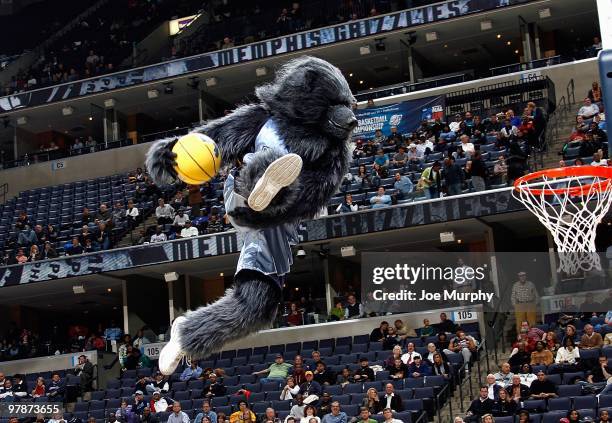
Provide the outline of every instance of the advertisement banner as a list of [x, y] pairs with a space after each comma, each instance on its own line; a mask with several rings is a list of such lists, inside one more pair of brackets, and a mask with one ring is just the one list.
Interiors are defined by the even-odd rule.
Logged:
[[395, 31], [512, 5], [529, 2], [535, 0], [452, 0], [435, 4], [344, 23], [333, 26], [321, 28], [268, 40], [167, 62], [81, 81], [59, 85], [0, 98], [0, 110], [5, 112], [69, 99], [172, 77], [261, 59], [388, 32]]
[[445, 95], [429, 97], [382, 106], [357, 110], [355, 114], [358, 121], [358, 125], [353, 134], [354, 139], [369, 139], [375, 137], [375, 130], [381, 130], [384, 136], [389, 136], [391, 132], [391, 127], [397, 127], [399, 134], [406, 134], [415, 131], [419, 126], [422, 120], [434, 120], [438, 119], [443, 120], [444, 116], [445, 102]]

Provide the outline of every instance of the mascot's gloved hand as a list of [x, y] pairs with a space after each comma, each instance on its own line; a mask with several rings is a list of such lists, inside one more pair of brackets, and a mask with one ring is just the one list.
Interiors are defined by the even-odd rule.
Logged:
[[179, 138], [172, 138], [157, 141], [154, 143], [147, 153], [145, 163], [147, 169], [154, 182], [161, 185], [173, 183], [179, 178], [175, 169], [176, 163], [176, 155], [172, 150]]

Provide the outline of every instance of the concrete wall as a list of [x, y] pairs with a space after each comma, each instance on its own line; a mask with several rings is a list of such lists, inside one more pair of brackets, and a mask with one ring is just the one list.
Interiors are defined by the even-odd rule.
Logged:
[[152, 144], [149, 143], [130, 146], [79, 156], [60, 159], [65, 162], [65, 167], [60, 170], [52, 170], [51, 162], [45, 162], [23, 167], [13, 168], [0, 171], [0, 184], [8, 183], [8, 190], [7, 199], [11, 198], [21, 191], [34, 188], [61, 184], [130, 171], [143, 166], [145, 153]]
[[69, 369], [73, 369], [78, 356], [85, 354], [93, 365], [98, 364], [98, 355], [96, 351], [89, 351], [89, 352], [58, 355], [56, 356], [41, 357], [37, 358], [2, 362], [1, 370], [7, 375], [12, 375], [20, 373], [25, 374], [39, 373], [48, 371]]
[[[596, 58], [592, 58], [574, 62], [552, 66], [531, 71], [514, 73], [471, 81], [448, 86], [430, 89], [407, 94], [402, 94], [375, 100], [376, 105], [392, 104], [392, 103], [442, 94], [450, 92], [471, 89], [475, 89], [484, 86], [509, 81], [518, 81], [522, 74], [537, 73], [543, 76], [547, 76], [554, 82], [557, 102], [564, 96], [567, 96], [566, 89], [571, 80], [574, 79], [576, 103], [581, 103], [582, 99], [587, 95], [593, 81], [599, 81], [599, 75]], [[360, 107], [365, 107], [366, 102], [359, 102]]]
[[368, 334], [385, 320], [392, 324], [396, 319], [400, 319], [411, 328], [423, 327], [423, 319], [428, 318], [432, 324], [439, 322], [439, 313], [446, 312], [450, 319], [453, 311], [464, 310], [477, 310], [477, 319], [482, 336], [486, 331], [481, 305], [476, 307], [461, 307], [450, 309], [445, 309], [414, 313], [398, 314], [354, 320], [323, 323], [323, 324], [265, 330], [260, 331], [250, 336], [235, 341], [223, 347], [224, 350], [255, 347], [260, 346], [298, 342], [330, 338]]

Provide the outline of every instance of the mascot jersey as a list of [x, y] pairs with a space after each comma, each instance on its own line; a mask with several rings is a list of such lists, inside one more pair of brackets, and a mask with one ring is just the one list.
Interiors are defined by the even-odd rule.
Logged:
[[[297, 223], [290, 223], [263, 228], [253, 228], [236, 225], [230, 215], [230, 220], [235, 229], [243, 234], [244, 242], [236, 269], [236, 275], [243, 270], [254, 270], [269, 276], [282, 286], [282, 276], [289, 273], [293, 258], [291, 246], [298, 243]], [[260, 130], [255, 140], [255, 152], [246, 154], [243, 159], [243, 163], [248, 163], [253, 154], [268, 149], [274, 149], [283, 155], [288, 153], [284, 142], [278, 135], [274, 121], [270, 118]], [[248, 207], [246, 198], [234, 191], [235, 182], [234, 177], [230, 172], [224, 186], [224, 204], [228, 214], [238, 207]]]

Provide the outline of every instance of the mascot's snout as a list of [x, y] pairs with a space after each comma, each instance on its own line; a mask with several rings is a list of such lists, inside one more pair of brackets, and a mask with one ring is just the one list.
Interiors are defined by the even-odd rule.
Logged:
[[335, 127], [344, 130], [348, 132], [352, 131], [357, 125], [357, 120], [354, 114], [351, 109], [343, 105], [338, 105], [332, 107], [330, 111], [329, 118], [330, 123]]

